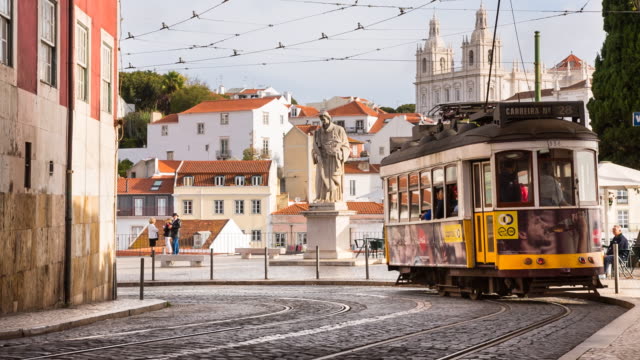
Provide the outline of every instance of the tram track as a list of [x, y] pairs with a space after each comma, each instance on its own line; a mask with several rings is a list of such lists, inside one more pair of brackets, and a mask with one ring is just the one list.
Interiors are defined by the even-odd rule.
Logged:
[[[152, 343], [170, 341], [188, 338], [238, 330], [251, 330], [283, 325], [304, 321], [311, 321], [334, 316], [345, 313], [351, 310], [351, 306], [346, 304], [329, 301], [313, 299], [295, 298], [277, 298], [280, 300], [302, 300], [312, 302], [326, 303], [338, 306], [338, 309], [327, 314], [303, 318], [256, 325], [239, 326], [210, 330], [189, 334], [169, 336], [145, 340], [93, 347], [89, 348], [25, 358], [28, 359], [42, 359], [67, 356], [112, 349], [144, 345]], [[69, 339], [67, 341], [104, 339], [119, 336], [123, 336], [161, 330], [172, 330], [203, 325], [208, 325], [232, 322], [235, 321], [268, 317], [274, 316], [294, 310], [294, 308], [289, 306], [284, 306], [284, 308], [276, 312], [252, 316], [180, 325], [174, 326], [140, 330], [110, 334], [98, 335], [88, 337]]]

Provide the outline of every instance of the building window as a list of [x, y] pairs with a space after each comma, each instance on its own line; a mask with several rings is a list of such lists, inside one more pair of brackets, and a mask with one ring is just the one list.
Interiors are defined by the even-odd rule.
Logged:
[[450, 89], [448, 88], [446, 88], [444, 92], [445, 98], [445, 102], [450, 102]]
[[269, 113], [267, 112], [263, 112], [263, 123], [264, 125], [268, 125], [269, 123]]
[[349, 192], [351, 196], [355, 196], [356, 194], [356, 180], [349, 180]]
[[258, 175], [254, 176], [252, 176], [252, 185], [255, 186], [261, 186], [263, 182], [262, 180], [262, 176]]
[[193, 213], [193, 201], [191, 200], [184, 200], [183, 203], [183, 214], [186, 215], [192, 215]]
[[157, 198], [157, 215], [160, 216], [166, 216], [168, 212], [167, 211], [167, 198], [161, 197], [163, 198]]
[[112, 62], [112, 48], [103, 42], [102, 49], [102, 67], [101, 76], [102, 80], [101, 95], [101, 110], [108, 113], [112, 113], [112, 69], [113, 71]]
[[[163, 181], [161, 180], [155, 180], [150, 189], [152, 191], [157, 191], [159, 190], [161, 186]], [[135, 172], [132, 173], [135, 174]]]
[[335, 124], [344, 128], [345, 126], [345, 121], [343, 120], [337, 120], [339, 121], [335, 121]]
[[224, 214], [224, 201], [222, 200], [214, 200], [214, 213], [217, 214]]
[[76, 35], [77, 33], [76, 45], [77, 79], [77, 99], [86, 102], [88, 101], [88, 60], [89, 41], [88, 30], [85, 26], [80, 23], [78, 23], [76, 27]]
[[235, 176], [234, 180], [234, 184], [237, 186], [244, 186], [245, 184], [245, 178], [244, 176], [238, 175], [239, 176]]
[[11, 66], [12, 64], [12, 37], [12, 0], [0, 0], [0, 64]]
[[629, 214], [628, 210], [621, 210], [617, 212], [618, 218], [618, 225], [625, 229], [628, 229], [629, 223]]
[[443, 56], [440, 60], [440, 71], [443, 72], [445, 71], [446, 67], [446, 61], [444, 57]]
[[41, 8], [42, 12], [41, 19], [40, 50], [41, 54], [41, 73], [40, 77], [42, 81], [52, 86], [56, 86], [56, 31], [57, 27], [56, 10], [56, 4], [50, 0], [41, 0]]
[[183, 186], [193, 186], [194, 181], [194, 177], [192, 176], [185, 176], [183, 179]]
[[167, 151], [166, 154], [166, 160], [173, 160], [174, 158], [174, 152], [172, 151]]
[[305, 232], [298, 232], [297, 235], [297, 244], [301, 244], [306, 245], [307, 243], [307, 233]]
[[440, 102], [440, 94], [439, 90], [435, 90], [437, 91], [434, 91], [434, 100], [435, 104], [439, 104]]
[[229, 139], [227, 138], [221, 138], [220, 141], [220, 156], [223, 157], [228, 157], [229, 155]]
[[32, 143], [30, 142], [25, 142], [25, 157], [24, 180], [24, 187], [27, 189], [31, 188], [31, 169], [32, 161], [31, 163], [32, 155]]
[[197, 123], [197, 134], [204, 134], [205, 132], [205, 124], [203, 123]]
[[421, 97], [421, 102], [422, 106], [425, 106], [427, 102], [426, 99], [426, 94], [423, 93]]
[[488, 52], [488, 62], [491, 63], [492, 63], [493, 57], [493, 53], [492, 49], [489, 49]]
[[263, 156], [268, 157], [269, 155], [269, 138], [263, 138], [262, 141], [262, 154]]
[[261, 212], [261, 200], [252, 200], [252, 214], [260, 214]]
[[274, 247], [285, 247], [286, 245], [286, 233], [275, 233], [274, 236]]
[[628, 204], [628, 191], [625, 189], [621, 190], [617, 190], [616, 203], [619, 204]]
[[229, 114], [227, 113], [221, 113], [220, 116], [220, 124], [223, 125], [228, 125], [229, 123]]
[[459, 101], [461, 100], [460, 97], [461, 93], [460, 95], [460, 90], [459, 88], [455, 88], [454, 93], [455, 91], [455, 101]]
[[385, 149], [382, 145], [380, 148], [379, 146], [379, 155], [385, 155]]
[[473, 66], [474, 64], [474, 54], [472, 50], [470, 50], [468, 56], [469, 61], [467, 62], [469, 62], [469, 66]]
[[135, 198], [134, 201], [134, 216], [141, 216], [143, 215], [143, 211], [144, 199], [142, 198]]
[[225, 184], [225, 176], [221, 175], [217, 175], [219, 176], [215, 176], [214, 180], [214, 184], [217, 186], [224, 186]]
[[356, 120], [356, 132], [358, 132], [360, 133], [364, 131], [364, 120]]
[[471, 101], [473, 98], [473, 87], [469, 87], [468, 90], [468, 96], [466, 100], [469, 101]]
[[427, 70], [427, 62], [426, 58], [423, 58], [422, 61], [422, 71], [424, 74]]
[[252, 242], [260, 242], [262, 241], [261, 236], [261, 230], [252, 230]]
[[168, 136], [168, 125], [162, 125], [161, 130], [161, 136]]
[[280, 115], [280, 124], [284, 124], [284, 115]]
[[244, 214], [244, 200], [236, 200], [234, 201], [235, 205], [235, 214]]

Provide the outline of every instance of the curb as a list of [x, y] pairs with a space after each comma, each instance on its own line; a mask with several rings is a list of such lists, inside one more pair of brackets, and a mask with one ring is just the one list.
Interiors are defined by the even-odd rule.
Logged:
[[61, 323], [36, 327], [18, 329], [6, 331], [0, 331], [0, 340], [4, 340], [38, 335], [65, 330], [94, 323], [102, 320], [127, 317], [144, 313], [163, 309], [169, 306], [168, 301], [161, 301], [163, 302], [129, 309], [121, 310], [110, 313], [97, 315]]
[[[305, 285], [346, 286], [396, 286], [396, 282], [386, 281], [362, 280], [349, 281], [341, 280], [244, 280], [240, 281], [218, 280], [194, 280], [190, 281], [144, 281], [144, 287], [165, 286], [195, 286], [218, 285], [237, 285], [241, 286], [248, 285], [294, 285], [298, 286]], [[140, 287], [140, 282], [121, 282], [116, 285], [119, 287]], [[414, 287], [424, 287], [416, 285]]]

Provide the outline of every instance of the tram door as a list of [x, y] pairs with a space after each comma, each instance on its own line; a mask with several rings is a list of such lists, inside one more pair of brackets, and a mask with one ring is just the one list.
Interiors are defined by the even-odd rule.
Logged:
[[476, 262], [486, 264], [495, 263], [496, 255], [495, 241], [494, 237], [492, 193], [492, 179], [491, 166], [489, 161], [473, 162], [473, 191], [474, 197], [473, 201], [474, 211], [474, 233], [476, 253]]

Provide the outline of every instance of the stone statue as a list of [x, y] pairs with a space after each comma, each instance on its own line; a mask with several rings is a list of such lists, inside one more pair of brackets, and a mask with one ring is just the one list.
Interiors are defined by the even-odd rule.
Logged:
[[331, 203], [343, 201], [344, 164], [348, 157], [350, 152], [349, 142], [344, 128], [331, 122], [331, 116], [325, 111], [319, 115], [322, 125], [314, 134], [314, 141], [312, 154], [314, 163], [317, 165], [316, 172], [316, 197], [315, 202], [327, 202]]

